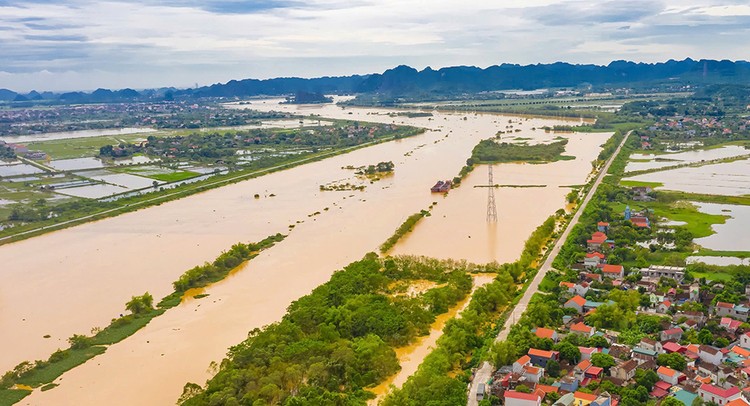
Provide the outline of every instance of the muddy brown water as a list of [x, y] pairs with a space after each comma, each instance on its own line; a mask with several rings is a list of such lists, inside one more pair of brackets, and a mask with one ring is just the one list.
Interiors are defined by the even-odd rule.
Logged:
[[[545, 188], [497, 188], [499, 222], [490, 233], [485, 222], [486, 189], [470, 187], [482, 181], [482, 167], [444, 199], [428, 191], [437, 179], [449, 179], [456, 175], [477, 142], [510, 125], [523, 130], [512, 135], [543, 140], [553, 136], [535, 128], [561, 121], [489, 115], [435, 113], [433, 118], [388, 117], [387, 110], [341, 108], [333, 106], [279, 106], [269, 102], [256, 108], [298, 110], [326, 117], [409, 124], [431, 128], [425, 134], [361, 149], [347, 154], [216, 189], [168, 203], [0, 247], [3, 283], [0, 288], [0, 348], [14, 349], [0, 353], [0, 369], [5, 370], [26, 359], [44, 359], [57, 348], [66, 348], [66, 337], [104, 325], [124, 311], [124, 304], [131, 296], [148, 291], [158, 299], [171, 292], [171, 283], [188, 268], [210, 260], [237, 241], [256, 241], [276, 232], [287, 233], [289, 225], [297, 223], [287, 239], [243, 266], [229, 278], [206, 289], [209, 297], [187, 301], [157, 318], [133, 336], [109, 348], [106, 353], [62, 376], [56, 389], [32, 394], [23, 404], [173, 404], [187, 381], [203, 384], [210, 375], [209, 364], [225, 356], [227, 348], [243, 340], [249, 330], [280, 320], [288, 304], [329, 279], [332, 272], [376, 249], [410, 215], [440, 200], [433, 213], [394, 252], [424, 254], [483, 262], [491, 258], [503, 262], [517, 257], [526, 238], [545, 218], [564, 205], [563, 197], [569, 191], [558, 184], [583, 184], [606, 134], [570, 134], [569, 152], [579, 159], [543, 165], [499, 165], [495, 183], [546, 184]], [[395, 174], [367, 186], [364, 191], [320, 192], [319, 185], [339, 180], [358, 181], [352, 171], [341, 167], [366, 165], [389, 160], [395, 162]]]

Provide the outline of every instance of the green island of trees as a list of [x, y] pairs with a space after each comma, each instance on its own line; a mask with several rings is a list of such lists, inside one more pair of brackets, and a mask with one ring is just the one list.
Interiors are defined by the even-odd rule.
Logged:
[[562, 155], [565, 151], [565, 147], [568, 141], [565, 139], [546, 144], [524, 145], [501, 142], [497, 142], [491, 139], [479, 141], [472, 151], [471, 163], [492, 163], [515, 162], [532, 162], [536, 163], [575, 159], [575, 157]]
[[[436, 316], [453, 307], [470, 292], [472, 284], [469, 273], [494, 271], [493, 266], [481, 266], [462, 262], [413, 257], [395, 257], [381, 258], [372, 253], [335, 273], [329, 281], [293, 303], [281, 321], [261, 329], [251, 331], [247, 340], [231, 348], [216, 376], [209, 381], [204, 389], [195, 384], [187, 384], [180, 402], [186, 405], [223, 404], [282, 404], [286, 405], [329, 404], [362, 405], [375, 396], [365, 389], [374, 386], [401, 369], [393, 348], [408, 344], [421, 335], [427, 334]], [[403, 281], [428, 280], [437, 283], [436, 287], [412, 296], [397, 294], [393, 287]]]

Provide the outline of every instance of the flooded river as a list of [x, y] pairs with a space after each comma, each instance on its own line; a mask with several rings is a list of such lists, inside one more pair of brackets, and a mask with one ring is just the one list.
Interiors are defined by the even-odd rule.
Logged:
[[[124, 312], [124, 304], [131, 296], [148, 291], [158, 299], [171, 291], [171, 282], [187, 269], [211, 259], [237, 241], [257, 241], [269, 235], [289, 230], [288, 226], [300, 221], [283, 242], [264, 252], [226, 280], [205, 290], [211, 296], [186, 302], [159, 317], [135, 335], [108, 349], [106, 353], [64, 375], [55, 389], [30, 395], [23, 403], [66, 405], [95, 404], [173, 404], [187, 381], [203, 384], [211, 375], [206, 367], [224, 356], [228, 347], [243, 340], [249, 330], [279, 320], [291, 302], [329, 279], [332, 272], [377, 248], [408, 216], [439, 200], [436, 210], [397, 251], [419, 253], [421, 247], [461, 241], [468, 226], [472, 243], [491, 248], [455, 252], [455, 258], [511, 260], [519, 255], [524, 239], [548, 216], [565, 205], [562, 199], [567, 190], [556, 185], [584, 183], [592, 160], [606, 136], [599, 134], [573, 135], [569, 148], [589, 158], [546, 165], [508, 165], [507, 179], [500, 178], [504, 165], [499, 167], [495, 183], [546, 184], [545, 188], [497, 189], [500, 239], [490, 247], [492, 233], [483, 237], [472, 228], [484, 226], [485, 207], [477, 215], [449, 202], [453, 199], [473, 203], [475, 190], [479, 206], [486, 204], [486, 189], [469, 187], [472, 182], [481, 182], [481, 168], [461, 187], [442, 199], [428, 192], [436, 179], [449, 179], [456, 175], [476, 143], [509, 126], [512, 119], [520, 137], [544, 138], [550, 135], [530, 128], [558, 124], [558, 120], [512, 118], [505, 116], [437, 113], [431, 118], [388, 117], [387, 110], [342, 108], [334, 106], [282, 106], [271, 102], [256, 108], [320, 114], [325, 117], [408, 124], [430, 128], [425, 134], [365, 148], [343, 155], [219, 188], [172, 202], [0, 247], [3, 283], [0, 288], [0, 346], [14, 350], [0, 353], [0, 369], [5, 370], [26, 359], [44, 359], [75, 333], [86, 333]], [[367, 186], [364, 191], [321, 192], [319, 185], [342, 180], [357, 181], [352, 172], [341, 167], [374, 164], [381, 161], [394, 161], [395, 174]], [[452, 221], [454, 232], [428, 235], [423, 230], [444, 216]], [[504, 192], [525, 192], [505, 198]], [[576, 163], [576, 169], [556, 165]], [[472, 215], [457, 215], [461, 209]]]

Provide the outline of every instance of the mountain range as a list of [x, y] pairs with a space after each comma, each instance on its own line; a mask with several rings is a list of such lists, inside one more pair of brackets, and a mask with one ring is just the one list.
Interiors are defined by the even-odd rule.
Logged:
[[740, 61], [694, 60], [689, 58], [681, 61], [671, 60], [659, 63], [640, 63], [625, 61], [614, 61], [606, 65], [557, 63], [528, 65], [504, 64], [491, 66], [484, 69], [470, 66], [447, 67], [436, 70], [429, 67], [419, 71], [411, 67], [402, 65], [377, 74], [313, 78], [309, 79], [293, 77], [262, 80], [254, 79], [237, 80], [191, 89], [164, 88], [139, 91], [128, 89], [115, 90], [99, 89], [90, 93], [80, 92], [54, 93], [33, 91], [27, 94], [20, 94], [7, 89], [0, 89], [0, 101], [29, 101], [48, 100], [66, 103], [99, 103], [144, 100], [161, 100], [222, 97], [227, 98], [266, 95], [270, 96], [285, 95], [301, 92], [334, 94], [355, 93], [378, 94], [390, 97], [410, 95], [434, 96], [514, 89], [529, 89], [587, 86], [614, 86], [678, 81], [685, 84], [728, 83], [750, 83], [750, 62]]

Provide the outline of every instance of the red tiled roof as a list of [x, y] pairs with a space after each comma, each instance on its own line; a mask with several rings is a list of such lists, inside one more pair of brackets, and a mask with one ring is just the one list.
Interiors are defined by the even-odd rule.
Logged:
[[585, 371], [591, 367], [592, 365], [590, 361], [588, 360], [583, 360], [578, 363], [577, 368], [583, 371]]
[[539, 401], [539, 397], [537, 394], [533, 394], [514, 391], [513, 390], [509, 390], [504, 392], [504, 397], [507, 398], [517, 399], [524, 400]]
[[586, 302], [586, 299], [578, 295], [577, 295], [567, 301], [566, 304], [571, 302], [576, 304], [580, 306], [584, 306]]
[[555, 332], [554, 330], [540, 327], [536, 329], [535, 334], [537, 337], [542, 338], [547, 338], [552, 339], [554, 336]]
[[678, 352], [682, 350], [683, 348], [682, 346], [676, 343], [672, 342], [668, 342], [663, 345], [663, 349], [670, 352]]
[[683, 331], [681, 328], [677, 327], [675, 328], [674, 328], [663, 331], [663, 333], [669, 335], [676, 334], [680, 333], [679, 334], [683, 333]]
[[609, 224], [610, 223], [601, 221], [597, 223], [597, 226], [609, 226]]
[[591, 239], [587, 241], [590, 242], [597, 243], [601, 244], [607, 240], [607, 235], [601, 232], [596, 232], [592, 234]]
[[725, 399], [740, 393], [740, 390], [736, 387], [732, 387], [728, 389], [723, 389], [710, 384], [705, 383], [700, 386], [700, 390], [716, 395]]
[[544, 358], [552, 358], [556, 352], [552, 351], [548, 351], [531, 348], [530, 348], [528, 352], [529, 356], [536, 356]]
[[582, 322], [580, 322], [571, 326], [570, 330], [573, 331], [585, 332], [587, 333], [591, 332], [592, 328], [591, 327], [586, 325]]
[[575, 286], [575, 284], [570, 282], [560, 282], [560, 286], [564, 286], [568, 288], [574, 288]]
[[606, 256], [603, 254], [598, 252], [594, 252], [592, 253], [588, 253], [586, 254], [586, 258], [590, 258], [597, 257], [601, 259], [602, 259]]
[[602, 272], [607, 273], [615, 273], [619, 274], [619, 273], [623, 272], [623, 266], [621, 265], [617, 265], [607, 264], [602, 267]]
[[665, 366], [660, 366], [657, 371], [657, 374], [661, 374], [665, 376], [672, 377], [677, 373], [677, 371]]
[[516, 361], [517, 364], [524, 365], [530, 362], [530, 357], [527, 355], [525, 355], [521, 357]]
[[546, 393], [557, 393], [559, 390], [559, 388], [554, 386], [538, 384], [536, 388], [538, 390], [540, 390]]
[[586, 400], [592, 402], [596, 400], [597, 399], [597, 395], [585, 393], [584, 392], [576, 391], [573, 396], [577, 399], [581, 399]]
[[734, 305], [730, 303], [722, 302], [717, 302], [716, 305], [716, 307], [729, 308], [734, 308]]
[[586, 369], [586, 374], [597, 375], [601, 374], [603, 372], [603, 368], [594, 366], [592, 366], [592, 367], [587, 370]]

